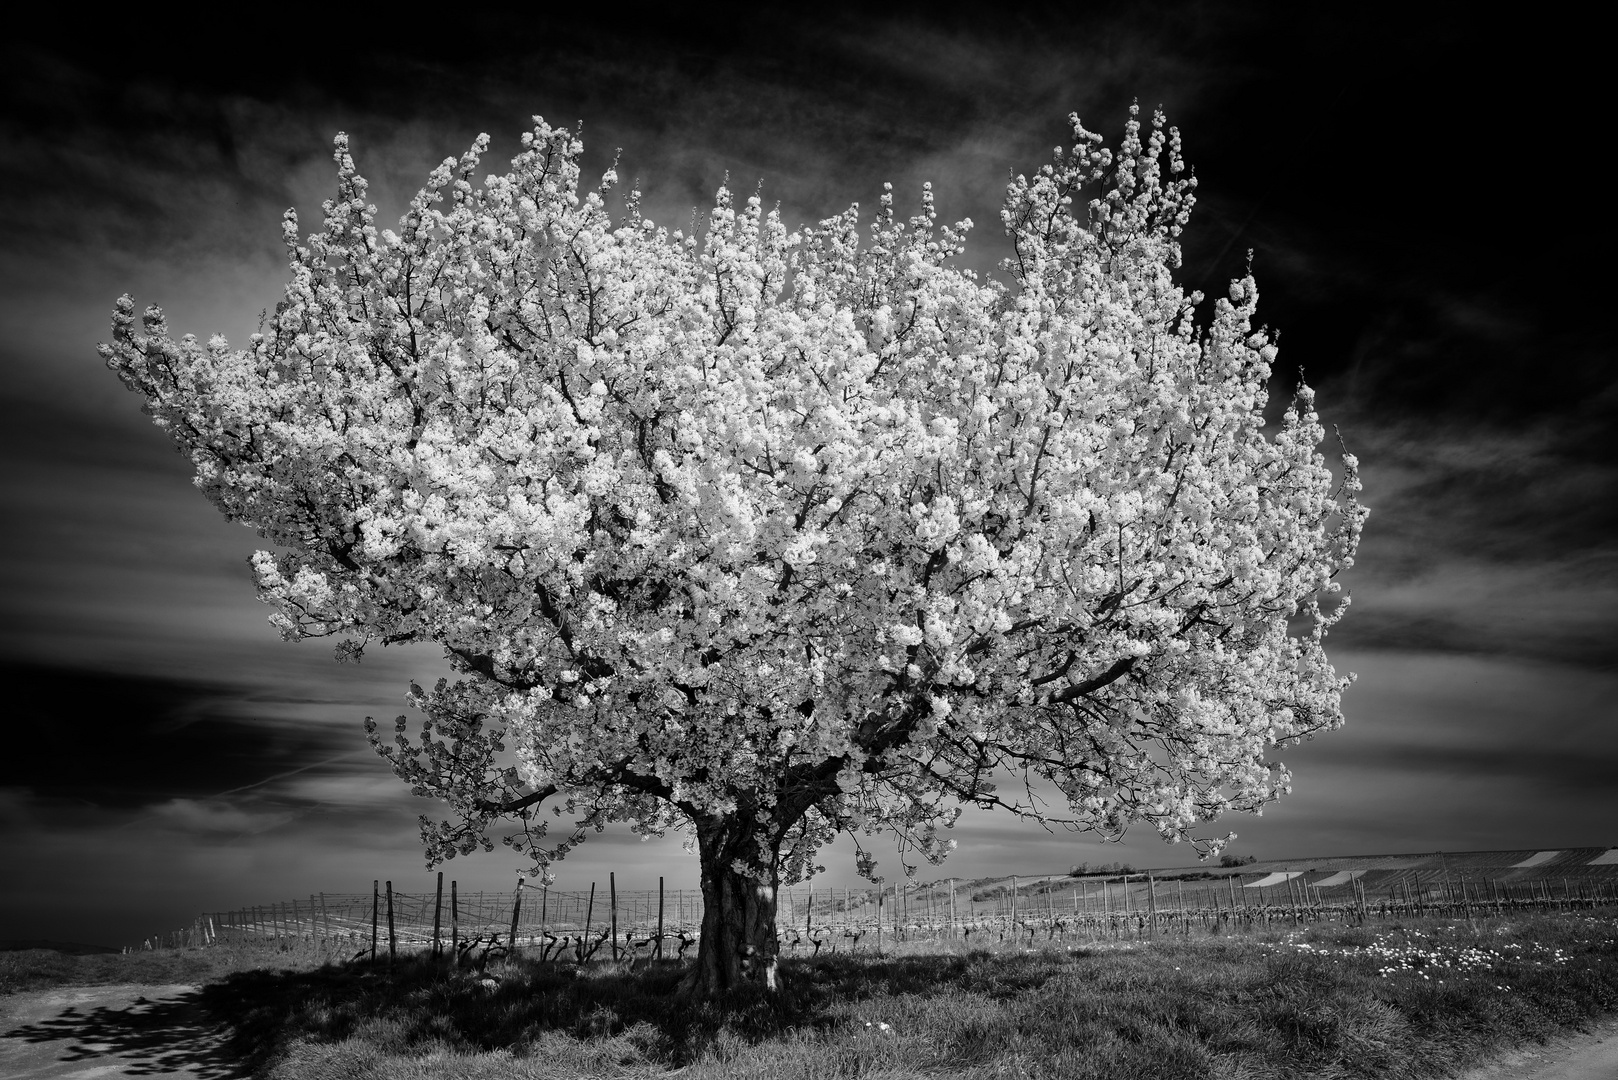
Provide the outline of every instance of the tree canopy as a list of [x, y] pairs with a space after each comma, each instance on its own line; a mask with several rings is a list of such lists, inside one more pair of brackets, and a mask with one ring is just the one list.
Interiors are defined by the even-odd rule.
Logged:
[[[380, 230], [344, 137], [337, 137], [338, 193], [307, 238], [290, 210], [283, 224], [292, 277], [273, 315], [245, 349], [170, 335], [160, 311], [120, 298], [104, 356], [195, 464], [197, 484], [226, 517], [257, 529], [275, 548], [253, 557], [259, 593], [284, 637], [338, 636], [340, 657], [358, 658], [369, 643], [438, 643], [460, 676], [409, 696], [425, 720], [415, 740], [401, 716], [391, 744], [372, 734], [402, 779], [449, 805], [449, 821], [422, 823], [430, 862], [486, 845], [497, 818], [516, 817], [515, 847], [543, 867], [611, 820], [645, 833], [687, 829], [701, 852], [708, 907], [736, 911], [733, 929], [705, 924], [703, 950], [760, 948], [776, 885], [812, 873], [815, 851], [839, 833], [895, 832], [907, 849], [937, 861], [962, 806], [986, 806], [1116, 837], [1134, 820], [1215, 855], [1224, 840], [1194, 830], [1228, 810], [1256, 811], [1288, 786], [1271, 748], [1341, 723], [1342, 678], [1325, 657], [1324, 635], [1345, 609], [1333, 576], [1352, 563], [1364, 516], [1352, 455], [1336, 478], [1317, 449], [1324, 434], [1304, 384], [1273, 428], [1264, 419], [1276, 346], [1253, 322], [1259, 293], [1249, 273], [1197, 324], [1199, 301], [1173, 280], [1195, 187], [1161, 113], [1144, 126], [1133, 111], [1116, 154], [1072, 117], [1075, 145], [1009, 185], [1001, 219], [1014, 247], [998, 278], [957, 266], [969, 222], [940, 224], [927, 186], [914, 217], [896, 215], [890, 189], [865, 229], [858, 208], [794, 233], [760, 201], [720, 189], [704, 230], [674, 232], [642, 217], [639, 193], [615, 194], [615, 172], [581, 191], [579, 138], [536, 119], [508, 173], [477, 178], [487, 139], [436, 169], [395, 230]], [[745, 956], [710, 969], [710, 988], [759, 976]], [[548, 836], [544, 800], [570, 825]]]

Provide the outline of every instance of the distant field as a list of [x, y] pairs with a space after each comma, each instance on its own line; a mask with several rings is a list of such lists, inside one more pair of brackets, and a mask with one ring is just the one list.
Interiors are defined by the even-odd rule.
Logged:
[[0, 952], [43, 949], [71, 955], [83, 955], [119, 953], [121, 949], [109, 946], [88, 944], [77, 942], [67, 942], [44, 939], [0, 939]]

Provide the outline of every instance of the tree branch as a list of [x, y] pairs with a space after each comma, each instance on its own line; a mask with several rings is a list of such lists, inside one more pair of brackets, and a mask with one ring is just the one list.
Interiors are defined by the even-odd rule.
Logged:
[[540, 803], [558, 792], [559, 788], [553, 783], [517, 799], [502, 802], [490, 800], [480, 800], [473, 805], [479, 812], [490, 814], [513, 814]]
[[1132, 671], [1137, 662], [1137, 657], [1128, 657], [1117, 661], [1102, 673], [1084, 681], [1070, 686], [1052, 695], [1048, 704], [1061, 704], [1090, 694], [1108, 685]]

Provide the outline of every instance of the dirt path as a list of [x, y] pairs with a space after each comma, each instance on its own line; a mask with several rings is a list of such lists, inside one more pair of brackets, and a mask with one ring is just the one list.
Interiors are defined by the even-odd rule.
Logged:
[[186, 985], [113, 985], [63, 988], [0, 997], [0, 1076], [8, 1080], [55, 1080], [155, 1076], [209, 1080], [232, 1080], [246, 1075], [200, 1007], [198, 987]]
[[1587, 1034], [1571, 1033], [1556, 1037], [1544, 1045], [1532, 1044], [1509, 1052], [1493, 1062], [1463, 1074], [1456, 1080], [1618, 1080], [1618, 1019], [1609, 1019]]

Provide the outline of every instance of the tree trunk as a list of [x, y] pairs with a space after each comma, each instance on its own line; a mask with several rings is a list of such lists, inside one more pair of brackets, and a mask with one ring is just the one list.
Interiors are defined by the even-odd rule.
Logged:
[[[777, 968], [779, 947], [775, 925], [779, 874], [773, 852], [762, 851], [750, 836], [738, 836], [745, 828], [729, 820], [700, 825], [697, 831], [704, 907], [698, 953], [694, 968], [682, 980], [680, 992], [706, 998], [736, 993], [772, 995], [778, 990]], [[753, 873], [738, 873], [738, 866]]]

